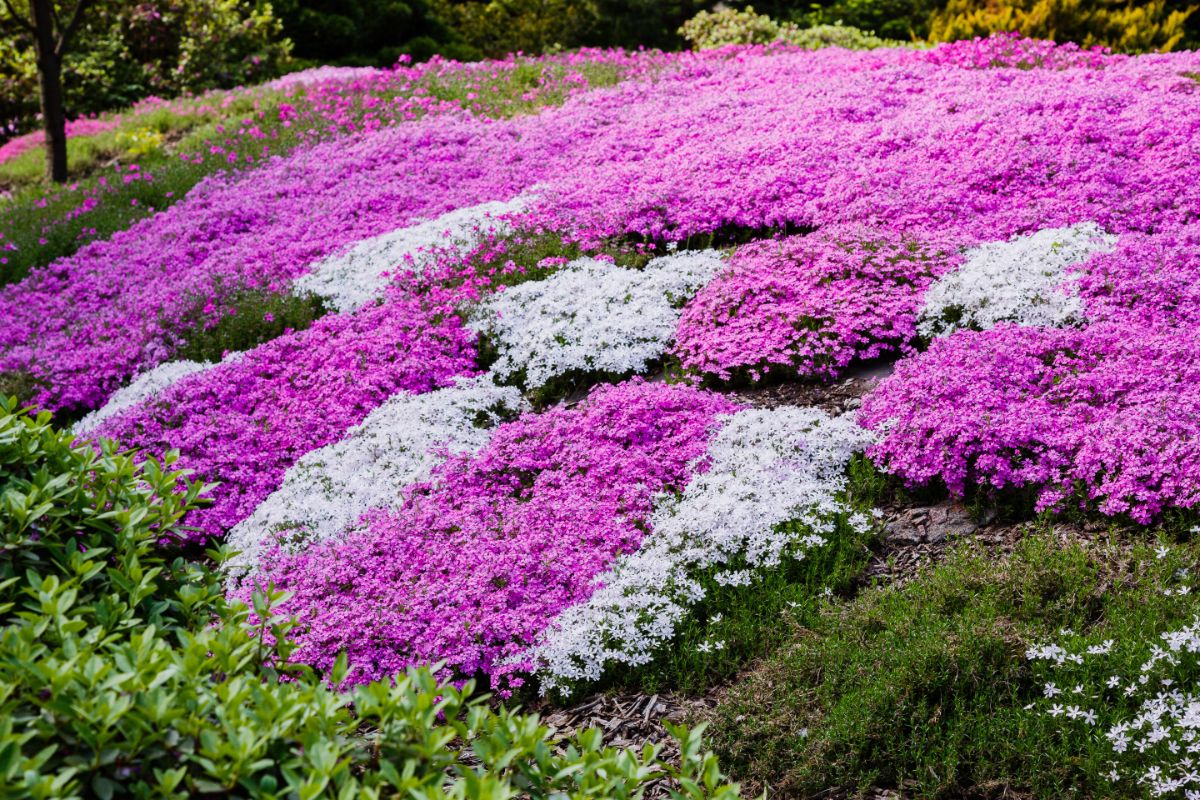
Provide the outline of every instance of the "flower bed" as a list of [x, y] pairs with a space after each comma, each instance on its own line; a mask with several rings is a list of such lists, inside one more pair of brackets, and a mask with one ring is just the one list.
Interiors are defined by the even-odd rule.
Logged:
[[[1200, 363], [1197, 359], [1200, 177], [1196, 164], [1200, 94], [1185, 73], [1200, 70], [1197, 54], [1125, 58], [1004, 38], [925, 51], [746, 48], [649, 58], [658, 72], [529, 116], [499, 119], [444, 113], [400, 126], [389, 112], [355, 116], [354, 134], [307, 144], [251, 170], [208, 179], [171, 208], [106, 241], [93, 243], [0, 292], [0, 375], [28, 379], [39, 403], [63, 412], [102, 408], [78, 429], [160, 453], [175, 447], [201, 479], [219, 481], [211, 505], [187, 516], [194, 541], [226, 541], [241, 552], [229, 584], [239, 593], [267, 580], [291, 591], [302, 660], [326, 670], [345, 649], [354, 681], [386, 676], [408, 664], [442, 662], [455, 677], [484, 673], [507, 691], [534, 673], [544, 687], [572, 688], [660, 655], [706, 595], [756, 583], [844, 532], [850, 542], [870, 525], [845, 496], [847, 465], [858, 451], [912, 484], [941, 482], [955, 492], [1026, 487], [1044, 510], [1075, 506], [1144, 523], [1200, 502]], [[229, 315], [233, 297], [251, 290], [272, 296], [315, 291], [333, 310], [313, 323], [212, 365], [171, 361]], [[874, 358], [898, 363], [856, 416], [832, 418], [810, 409], [747, 410], [699, 384], [834, 379]], [[380, 73], [310, 74], [312, 101], [357, 103]]]

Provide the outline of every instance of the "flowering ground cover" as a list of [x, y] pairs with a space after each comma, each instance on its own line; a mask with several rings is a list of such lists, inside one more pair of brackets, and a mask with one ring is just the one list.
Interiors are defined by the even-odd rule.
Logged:
[[[1186, 537], [1200, 499], [1200, 293], [1200, 87], [1193, 53], [1123, 57], [1007, 36], [922, 50], [802, 51], [779, 44], [682, 54], [587, 52], [529, 62], [301, 74], [260, 91], [305, 99], [303, 132], [195, 185], [167, 208], [78, 248], [0, 290], [0, 382], [76, 423], [76, 433], [179, 456], [178, 464], [216, 485], [167, 546], [223, 544], [236, 552], [226, 566], [227, 591], [240, 600], [269, 585], [289, 593], [279, 608], [296, 618], [294, 658], [348, 683], [384, 679], [407, 667], [438, 664], [446, 680], [482, 679], [504, 693], [564, 695], [605, 682], [699, 686], [732, 674], [796, 627], [820, 626], [829, 641], [771, 661], [817, 692], [787, 724], [822, 734], [787, 751], [804, 765], [786, 778], [804, 791], [919, 775], [930, 796], [995, 778], [985, 769], [943, 780], [937, 755], [889, 756], [859, 736], [875, 700], [855, 676], [880, 662], [895, 675], [877, 698], [882, 717], [921, 728], [944, 712], [970, 732], [985, 708], [1007, 702], [998, 728], [976, 731], [989, 746], [1032, 730], [1022, 781], [1050, 792], [1069, 780], [1032, 753], [1054, 733], [1029, 708], [1030, 665], [991, 624], [1007, 615], [1025, 637], [1049, 635], [1026, 596], [1068, 597], [1046, 620], [1110, 628], [1132, 582], [1101, 603], [1078, 599], [1104, 585], [1072, 552], [1021, 550], [1004, 567], [963, 556], [943, 573], [877, 601], [857, 593], [885, 500], [939, 492], [981, 505], [1022, 504], [1020, 514]], [[729, 392], [779, 383], [824, 384], [884, 362], [890, 375], [845, 414], [792, 405], [759, 409]], [[1115, 725], [1187, 743], [1192, 686]], [[523, 69], [544, 70], [524, 92], [501, 99], [439, 94], [438, 86], [510, 86]], [[886, 638], [887, 659], [842, 624], [918, 629], [927, 639]], [[1192, 788], [1178, 762], [1141, 782], [1153, 794]], [[1007, 575], [1043, 558], [1044, 592]], [[1190, 647], [1189, 621], [1172, 609], [1175, 651]], [[957, 733], [927, 740], [968, 761]], [[928, 643], [939, 637], [971, 640], [962, 655]], [[984, 682], [990, 670], [1006, 676], [1013, 697]], [[888, 693], [913, 688], [915, 711]]]

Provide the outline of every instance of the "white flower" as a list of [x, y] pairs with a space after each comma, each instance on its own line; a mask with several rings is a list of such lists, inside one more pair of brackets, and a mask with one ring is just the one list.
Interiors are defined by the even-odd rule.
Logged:
[[1169, 549], [1165, 546], [1160, 546], [1155, 549], [1155, 554], [1157, 559], [1161, 560], [1166, 557], [1170, 553]]
[[472, 317], [470, 327], [493, 337], [500, 356], [491, 369], [502, 379], [523, 370], [527, 388], [538, 388], [553, 378], [575, 370], [622, 374], [641, 372], [663, 353], [675, 332], [682, 302], [704, 286], [724, 264], [719, 251], [686, 251], [652, 260], [641, 271], [590, 258], [575, 260], [545, 280], [522, 283], [485, 299]]
[[[689, 606], [705, 596], [699, 576], [706, 573], [726, 581], [748, 582], [759, 570], [775, 567], [788, 558], [802, 558], [807, 549], [821, 545], [833, 530], [833, 516], [849, 511], [835, 497], [845, 484], [845, 466], [854, 453], [865, 448], [874, 438], [847, 416], [832, 418], [813, 408], [781, 408], [772, 410], [750, 409], [728, 416], [707, 450], [708, 469], [695, 475], [679, 498], [662, 498], [651, 519], [651, 530], [639, 551], [616, 559], [611, 571], [597, 578], [599, 588], [587, 602], [565, 610], [553, 621], [532, 654], [545, 689], [564, 688], [570, 681], [598, 679], [608, 664], [644, 665], [673, 635]], [[732, 560], [745, 567], [732, 572], [721, 568]]]
[[230, 548], [241, 552], [226, 566], [234, 578], [255, 567], [262, 552], [286, 534], [281, 543], [294, 550], [338, 535], [370, 509], [394, 507], [402, 498], [403, 487], [426, 478], [446, 454], [469, 453], [485, 445], [490, 435], [490, 426], [525, 409], [526, 403], [516, 388], [497, 386], [486, 376], [459, 380], [454, 386], [420, 395], [403, 393], [392, 396], [339, 441], [306, 454], [286, 472], [281, 486], [228, 534]]
[[332, 307], [343, 313], [361, 308], [379, 295], [395, 275], [408, 271], [420, 272], [433, 261], [439, 251], [447, 249], [465, 253], [489, 232], [505, 232], [510, 227], [504, 218], [522, 211], [528, 201], [523, 196], [507, 202], [490, 202], [453, 211], [431, 220], [408, 226], [359, 242], [345, 251], [329, 257], [314, 265], [309, 273], [296, 280], [293, 285], [297, 290], [310, 292], [327, 299]]
[[[1081, 319], [1082, 305], [1068, 269], [1097, 253], [1111, 252], [1118, 238], [1107, 234], [1094, 223], [1088, 222], [1064, 228], [1043, 230], [1005, 242], [990, 242], [968, 250], [964, 264], [959, 269], [940, 278], [927, 292], [919, 330], [926, 336], [945, 336], [960, 328], [988, 329], [1003, 321], [1013, 321], [1022, 325], [1058, 327], [1076, 323]], [[951, 322], [952, 311], [957, 321]]]
[[[218, 364], [181, 360], [163, 363], [139, 375], [128, 385], [120, 389], [110, 396], [105, 405], [82, 418], [74, 425], [73, 430], [76, 434], [87, 435], [103, 422], [129, 409], [147, 402], [188, 377], [211, 369]], [[225, 357], [224, 364], [241, 358], [242, 353], [233, 353]]]

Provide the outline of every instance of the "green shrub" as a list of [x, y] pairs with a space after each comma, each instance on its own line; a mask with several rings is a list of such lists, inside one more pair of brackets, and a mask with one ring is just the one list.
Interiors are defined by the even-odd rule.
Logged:
[[427, 668], [341, 693], [344, 661], [325, 678], [288, 663], [290, 622], [271, 613], [280, 594], [256, 595], [253, 610], [226, 603], [217, 572], [179, 557], [169, 560], [164, 542], [178, 532], [181, 515], [201, 502], [204, 488], [172, 469], [175, 456], [141, 462], [106, 443], [77, 445], [71, 433], [55, 430], [47, 413], [34, 416], [0, 399], [0, 780], [5, 798], [156, 797], [356, 798], [360, 797], [485, 798], [640, 798], [650, 784], [663, 778], [679, 786], [683, 798], [735, 798], [737, 789], [725, 783], [713, 756], [701, 750], [700, 730], [671, 729], [683, 750], [679, 768], [661, 761], [657, 746], [635, 751], [604, 747], [595, 728], [561, 741], [535, 717], [495, 707], [473, 693], [471, 681], [459, 686], [436, 682]]
[[870, 32], [839, 23], [819, 25], [808, 28], [788, 28], [785, 32], [785, 39], [788, 43], [808, 49], [818, 49], [826, 47], [839, 47], [851, 50], [868, 50], [888, 46], [900, 46], [900, 42], [881, 39]]
[[833, 2], [823, 2], [812, 11], [799, 17], [796, 22], [809, 25], [836, 24], [872, 31], [887, 40], [910, 41], [924, 39], [928, 32], [930, 14], [943, 5], [944, 0], [833, 0]]
[[989, 35], [994, 32], [1017, 31], [1031, 37], [1075, 42], [1085, 47], [1100, 45], [1119, 52], [1169, 51], [1179, 46], [1187, 34], [1186, 23], [1197, 7], [1170, 9], [1165, 0], [1155, 0], [1137, 5], [1106, 0], [1000, 0], [981, 4], [974, 0], [949, 0], [945, 7], [935, 12], [930, 19], [929, 40], [948, 41]]
[[[848, 603], [829, 603], [812, 621], [798, 621], [789, 641], [728, 694], [717, 711], [718, 750], [737, 776], [768, 785], [785, 795], [801, 796], [831, 788], [905, 787], [906, 796], [957, 797], [1010, 790], [1039, 797], [1129, 797], [1129, 787], [1113, 786], [1104, 776], [1113, 752], [1098, 728], [1064, 733], [1059, 722], [1029, 706], [1041, 700], [1044, 667], [1025, 658], [1028, 646], [1061, 639], [1060, 630], [1069, 628], [1088, 641], [1153, 642], [1160, 632], [1191, 622], [1198, 606], [1191, 595], [1163, 593], [1181, 566], [1195, 566], [1200, 546], [1184, 546], [1173, 560], [1156, 558], [1150, 547], [1122, 548], [1115, 544], [1063, 545], [1054, 536], [1038, 534], [1021, 540], [1012, 556], [995, 560], [969, 548], [956, 551], [945, 564], [902, 586], [864, 591]], [[1138, 652], [1126, 659], [1136, 665]]]
[[748, 6], [743, 10], [728, 8], [716, 11], [701, 11], [682, 25], [679, 34], [696, 50], [709, 49], [732, 45], [765, 44], [780, 39], [781, 25], [768, 16], [755, 13], [753, 6]]
[[446, 26], [455, 31], [470, 48], [488, 57], [501, 57], [509, 53], [540, 54], [578, 46], [585, 41], [588, 33], [599, 20], [599, 9], [592, 0], [472, 0], [433, 0], [432, 13]]
[[[282, 72], [288, 62], [291, 44], [283, 35], [270, 3], [263, 0], [155, 0], [134, 3], [121, 0], [99, 0], [89, 7], [65, 59], [63, 81], [66, 108], [70, 116], [94, 113], [122, 106], [144, 97], [237, 86], [270, 78]], [[37, 76], [30, 35], [10, 23], [6, 44], [0, 44], [0, 120], [19, 119], [29, 128], [38, 110]]]
[[407, 54], [418, 60], [424, 60], [436, 53], [464, 60], [478, 58], [478, 53], [459, 43], [459, 37], [432, 14], [426, 0], [274, 0], [273, 8], [283, 24], [283, 32], [294, 44], [295, 57], [314, 64], [330, 64], [392, 66], [401, 54]]
[[862, 50], [885, 46], [894, 46], [901, 43], [882, 39], [868, 31], [842, 24], [817, 24], [810, 27], [801, 27], [789, 22], [779, 23], [765, 15], [757, 14], [752, 6], [747, 6], [744, 10], [726, 9], [710, 12], [704, 10], [683, 24], [678, 33], [695, 49], [702, 50], [734, 45], [764, 44], [779, 41], [809, 49], [816, 49], [833, 46], [856, 50]]

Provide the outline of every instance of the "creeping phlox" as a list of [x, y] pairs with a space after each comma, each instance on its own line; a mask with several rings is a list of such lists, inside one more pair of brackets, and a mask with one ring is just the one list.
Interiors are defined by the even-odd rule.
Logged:
[[874, 358], [889, 352], [909, 352], [909, 343], [916, 335], [916, 320], [922, 290], [958, 261], [951, 247], [936, 237], [854, 226], [832, 226], [809, 235], [759, 242], [738, 249], [728, 269], [687, 304], [679, 324], [674, 351], [685, 367], [724, 380], [744, 375], [756, 380], [775, 371], [805, 376], [834, 377], [854, 360]]
[[391, 397], [336, 442], [307, 454], [287, 470], [280, 487], [229, 532], [228, 543], [238, 554], [226, 565], [234, 577], [255, 568], [261, 552], [276, 543], [293, 551], [338, 535], [369, 510], [394, 508], [404, 500], [402, 488], [427, 479], [433, 467], [449, 456], [475, 452], [487, 442], [492, 426], [527, 409], [527, 403], [515, 388], [495, 386], [490, 376], [457, 379], [452, 386], [421, 395], [404, 392]]
[[101, 408], [89, 413], [74, 425], [74, 431], [79, 434], [88, 434], [106, 420], [138, 406], [146, 403], [177, 383], [185, 377], [211, 369], [215, 365], [208, 363], [183, 360], [165, 362], [139, 375], [128, 385], [115, 392]]
[[279, 549], [262, 555], [260, 570], [240, 590], [269, 581], [292, 594], [283, 609], [301, 621], [296, 658], [324, 670], [345, 650], [354, 681], [391, 675], [410, 664], [440, 662], [459, 674], [511, 675], [510, 685], [519, 685], [530, 665], [520, 660], [554, 616], [587, 599], [596, 588], [595, 580], [620, 554], [634, 552], [642, 543], [657, 494], [682, 490], [723, 416], [737, 409], [726, 398], [691, 387], [635, 381], [598, 388], [577, 408], [557, 407], [500, 425], [478, 453], [454, 455], [434, 470], [428, 483], [408, 488], [398, 509], [368, 513], [357, 526], [331, 541], [313, 544], [298, 553]]
[[1094, 254], [1111, 252], [1118, 238], [1105, 234], [1095, 223], [1084, 223], [1066, 228], [1043, 230], [1028, 236], [1019, 236], [1009, 241], [985, 243], [969, 250], [960, 268], [939, 278], [926, 292], [919, 330], [923, 336], [945, 336], [959, 329], [985, 330], [1005, 321], [1028, 326], [1060, 327], [1082, 322], [1082, 302], [1072, 281], [1071, 267], [1085, 261]]
[[439, 251], [447, 248], [462, 253], [467, 252], [485, 236], [502, 234], [510, 229], [506, 218], [521, 211], [526, 203], [521, 197], [508, 202], [493, 201], [449, 212], [434, 219], [377, 236], [355, 244], [346, 251], [321, 261], [294, 283], [294, 291], [312, 293], [327, 299], [331, 307], [341, 312], [351, 312], [378, 298], [397, 271], [422, 272], [427, 265], [436, 262]]
[[304, 453], [337, 441], [389, 397], [402, 391], [421, 392], [449, 385], [454, 377], [471, 373], [475, 359], [471, 337], [455, 315], [397, 290], [381, 305], [368, 306], [355, 315], [328, 315], [306, 330], [287, 334], [245, 353], [242, 357], [185, 378], [144, 403], [109, 418], [91, 432], [154, 452], [179, 449], [181, 467], [194, 470], [198, 478], [220, 483], [211, 493], [212, 505], [190, 513], [186, 521], [199, 541], [221, 536], [246, 517], [279, 486], [287, 469]]
[[639, 665], [649, 662], [658, 648], [668, 642], [690, 606], [706, 594], [698, 579], [706, 573], [725, 585], [750, 585], [761, 571], [778, 566], [784, 558], [803, 558], [806, 550], [824, 544], [839, 516], [863, 531], [871, 524], [863, 515], [854, 514], [836, 497], [845, 485], [845, 467], [853, 454], [863, 449], [873, 437], [847, 416], [833, 418], [814, 408], [782, 408], [775, 410], [746, 409], [722, 420], [721, 428], [704, 455], [699, 472], [678, 496], [661, 497], [650, 520], [651, 530], [639, 551], [618, 557], [610, 570], [595, 579], [596, 589], [586, 601], [562, 611], [546, 631], [532, 655], [544, 688], [569, 688], [573, 682], [598, 679], [611, 664]]
[[[34, 373], [45, 388], [35, 400], [51, 408], [97, 408], [131, 376], [170, 359], [176, 341], [187, 336], [185, 319], [206, 297], [218, 309], [227, 295], [244, 288], [286, 292], [291, 282], [346, 246], [453, 210], [520, 194], [531, 182], [504, 165], [521, 158], [510, 146], [516, 131], [498, 121], [486, 137], [470, 136], [475, 122], [445, 118], [438, 126], [397, 126], [370, 136], [323, 143], [268, 163], [248, 175], [218, 175], [206, 179], [181, 202], [104, 241], [97, 241], [0, 292], [0, 369]], [[353, 306], [361, 287], [345, 296], [335, 291], [338, 302]], [[478, 163], [493, 165], [481, 174]]]
[[[1200, 618], [1190, 625], [1162, 633], [1157, 643], [1105, 640], [1091, 644], [1076, 644], [1078, 638], [1069, 630], [1059, 631], [1069, 644], [1049, 643], [1030, 647], [1026, 654], [1042, 681], [1042, 697], [1025, 708], [1062, 721], [1064, 725], [1100, 730], [1111, 748], [1110, 768], [1105, 774], [1108, 780], [1126, 789], [1130, 796], [1146, 792], [1153, 797], [1181, 797], [1190, 800], [1200, 797], [1200, 698], [1196, 684], [1200, 662]], [[1132, 648], [1146, 656], [1134, 675], [1112, 664], [1116, 651]], [[1163, 591], [1184, 594], [1191, 590], [1184, 570], [1177, 585]]]
[[[176, 205], [105, 241], [96, 241], [0, 292], [0, 372], [30, 372], [42, 388], [36, 401], [55, 409], [93, 410], [133, 376], [171, 358], [176, 342], [186, 339], [196, 299], [248, 287], [284, 291], [314, 265], [349, 245], [452, 210], [516, 196], [536, 185], [540, 192], [530, 208], [531, 221], [544, 229], [574, 232], [589, 243], [629, 235], [659, 243], [712, 233], [887, 224], [887, 238], [909, 229], [937, 231], [964, 243], [1006, 240], [1018, 234], [1090, 220], [1114, 235], [1168, 231], [1189, 222], [1200, 199], [1194, 152], [1200, 121], [1189, 72], [1200, 72], [1200, 56], [1191, 52], [1126, 58], [1091, 53], [1079, 67], [1059, 49], [1017, 48], [1040, 64], [1049, 60], [1062, 69], [958, 68], [958, 47], [916, 53], [906, 50], [778, 52], [759, 49], [661, 57], [656, 81], [630, 80], [606, 92], [583, 94], [535, 115], [493, 121], [443, 114], [391, 127], [386, 113], [356, 135], [300, 148], [249, 172], [208, 178]], [[347, 84], [336, 80], [319, 85], [332, 106]]]
[[1129, 323], [1097, 323], [1083, 329], [1026, 328], [1006, 323], [984, 332], [964, 331], [933, 342], [928, 352], [902, 362], [862, 404], [859, 422], [885, 434], [869, 452], [879, 463], [915, 484], [939, 478], [955, 493], [975, 484], [996, 488], [1037, 486], [1039, 510], [1059, 508], [1069, 499], [1108, 515], [1127, 514], [1139, 523], [1148, 523], [1166, 507], [1192, 508], [1200, 501], [1200, 439], [1195, 432], [1200, 413], [1200, 335], [1193, 326], [1147, 328]]
[[709, 281], [723, 263], [721, 255], [714, 250], [684, 252], [653, 259], [641, 270], [623, 268], [594, 258], [584, 258], [570, 263], [545, 280], [524, 283], [496, 294], [482, 302], [471, 324], [474, 329], [491, 337], [499, 356], [491, 370], [502, 380], [520, 372], [524, 384], [531, 390], [572, 371], [624, 374], [641, 372], [662, 355], [674, 334], [682, 303]]

